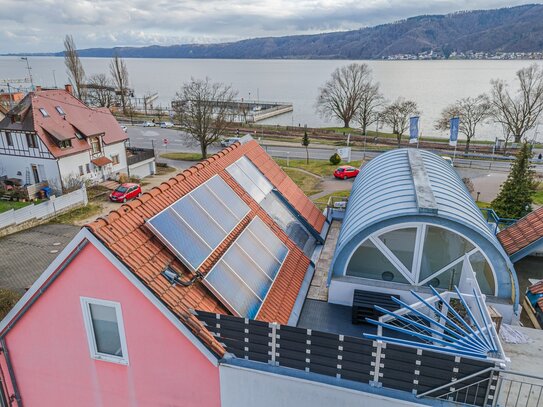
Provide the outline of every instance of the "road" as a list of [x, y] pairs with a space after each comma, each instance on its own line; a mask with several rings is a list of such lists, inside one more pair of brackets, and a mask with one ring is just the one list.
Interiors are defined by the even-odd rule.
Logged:
[[[135, 127], [128, 126], [128, 133], [131, 145], [135, 147], [154, 148], [158, 154], [170, 151], [173, 152], [199, 152], [199, 146], [186, 133], [176, 130], [171, 129]], [[509, 172], [510, 162], [506, 162], [497, 160], [487, 160], [455, 158], [455, 167], [487, 172]], [[277, 143], [271, 145], [261, 144], [271, 156], [282, 158], [306, 158], [306, 151], [304, 147], [293, 145], [276, 145]], [[315, 159], [323, 159], [327, 160], [336, 150], [332, 147], [323, 146], [321, 147], [311, 147], [308, 149], [310, 158]], [[371, 159], [382, 153], [380, 151], [367, 151], [353, 150], [351, 160]], [[220, 150], [220, 146], [211, 146], [208, 150], [209, 153], [214, 153]], [[543, 164], [538, 164], [535, 169], [538, 173], [543, 174]], [[167, 139], [167, 143], [163, 142]]]

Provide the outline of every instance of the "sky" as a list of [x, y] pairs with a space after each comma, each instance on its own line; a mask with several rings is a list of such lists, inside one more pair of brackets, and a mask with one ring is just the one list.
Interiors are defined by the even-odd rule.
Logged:
[[0, 54], [14, 52], [49, 52], [62, 50], [64, 35], [72, 34], [78, 48], [160, 45], [187, 43], [204, 43], [234, 41], [246, 38], [300, 34], [308, 34], [353, 29], [391, 22], [422, 14], [441, 14], [464, 10], [500, 8], [528, 3], [529, 1], [497, 0], [307, 0], [85, 0], [0, 0]]

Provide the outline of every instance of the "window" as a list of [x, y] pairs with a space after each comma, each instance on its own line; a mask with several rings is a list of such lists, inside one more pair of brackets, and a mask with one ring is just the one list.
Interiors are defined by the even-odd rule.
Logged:
[[71, 140], [64, 140], [59, 142], [59, 147], [62, 149], [69, 148], [73, 147], [72, 146]]
[[114, 166], [115, 165], [119, 164], [119, 155], [114, 155], [112, 157], [111, 155], [111, 159]]
[[79, 168], [79, 175], [82, 176], [84, 175], [84, 172], [83, 165], [80, 165]]
[[96, 154], [101, 152], [101, 150], [100, 141], [98, 137], [94, 137], [90, 139], [92, 154]]
[[49, 115], [47, 111], [43, 108], [39, 108], [39, 110], [43, 117], [49, 117]]
[[66, 114], [63, 110], [61, 106], [56, 106], [55, 108], [60, 115], [64, 116]]
[[86, 172], [87, 174], [91, 172], [90, 168], [90, 164], [88, 163], [84, 166], [86, 166]]
[[38, 148], [38, 143], [36, 134], [28, 133], [26, 133], [26, 137], [27, 143], [29, 148]]
[[128, 356], [121, 307], [119, 303], [110, 301], [81, 297], [81, 303], [91, 358], [128, 365]]
[[75, 133], [76, 138], [80, 140], [82, 140], [84, 138], [83, 134], [76, 130]]
[[9, 146], [13, 146], [13, 141], [12, 136], [10, 132], [5, 132], [7, 144]]

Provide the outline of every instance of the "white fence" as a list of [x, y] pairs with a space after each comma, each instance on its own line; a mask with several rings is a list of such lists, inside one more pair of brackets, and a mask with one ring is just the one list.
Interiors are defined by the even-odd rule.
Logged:
[[19, 224], [35, 219], [42, 219], [52, 217], [63, 211], [67, 208], [80, 204], [86, 205], [88, 201], [86, 189], [84, 186], [83, 188], [59, 197], [52, 197], [48, 200], [36, 205], [32, 204], [17, 210], [12, 209], [3, 213], [0, 213], [0, 229]]

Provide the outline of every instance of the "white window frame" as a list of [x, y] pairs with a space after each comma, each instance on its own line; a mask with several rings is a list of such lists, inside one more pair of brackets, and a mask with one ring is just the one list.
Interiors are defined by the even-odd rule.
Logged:
[[[125, 365], [129, 365], [129, 360], [127, 348], [123, 317], [122, 316], [121, 304], [117, 302], [100, 299], [85, 297], [80, 297], [85, 328], [87, 336], [88, 344], [91, 358], [98, 360], [110, 362]], [[90, 309], [90, 304], [111, 307], [115, 309], [120, 340], [121, 343], [122, 357], [102, 353], [97, 350], [96, 342]]]
[[[354, 248], [350, 255], [343, 271], [343, 275], [347, 275], [347, 269], [352, 257], [358, 248], [367, 241], [371, 241], [381, 253], [396, 269], [409, 282], [415, 286], [422, 286], [449, 269], [451, 267], [462, 262], [465, 254], [471, 259], [471, 256], [477, 253], [481, 253], [486, 261], [489, 265], [493, 276], [495, 288], [493, 295], [497, 296], [498, 288], [498, 281], [496, 277], [496, 272], [486, 253], [473, 241], [461, 233], [446, 226], [422, 222], [407, 222], [405, 223], [386, 227], [377, 231], [366, 237], [362, 243]], [[453, 233], [461, 237], [473, 245], [473, 249], [447, 264], [433, 274], [421, 281], [420, 280], [422, 256], [427, 231], [429, 226], [440, 228]], [[408, 270], [386, 245], [381, 241], [379, 237], [389, 232], [413, 227], [417, 229], [412, 269]]]

